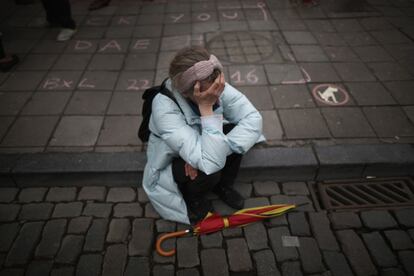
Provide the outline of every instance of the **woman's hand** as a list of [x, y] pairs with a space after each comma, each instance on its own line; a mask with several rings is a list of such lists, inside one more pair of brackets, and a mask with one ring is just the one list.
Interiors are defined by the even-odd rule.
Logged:
[[[197, 81], [194, 87], [194, 91], [193, 96], [194, 100], [198, 105], [202, 116], [212, 115], [212, 111], [212, 107], [218, 100], [225, 87], [225, 82], [224, 75], [225, 74], [221, 73], [209, 88], [203, 91], [200, 91], [200, 83], [201, 82]], [[203, 114], [203, 110], [206, 113], [211, 113], [211, 114]]]
[[185, 175], [190, 177], [191, 180], [193, 180], [197, 177], [198, 173], [198, 170], [194, 168], [190, 165], [187, 162], [185, 165]]

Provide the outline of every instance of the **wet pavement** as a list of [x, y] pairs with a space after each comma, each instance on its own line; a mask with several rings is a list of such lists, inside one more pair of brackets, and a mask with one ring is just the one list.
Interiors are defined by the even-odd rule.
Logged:
[[58, 30], [44, 27], [44, 13], [40, 4], [16, 6], [10, 0], [1, 2], [1, 28], [6, 49], [20, 57], [21, 62], [11, 73], [0, 73], [0, 153], [75, 151], [109, 152], [120, 151], [142, 151], [143, 147], [135, 134], [141, 119], [142, 93], [145, 88], [161, 82], [167, 75], [168, 64], [175, 52], [182, 47], [192, 45], [204, 45], [224, 63], [227, 81], [241, 90], [259, 109], [264, 119], [264, 132], [268, 140], [267, 146], [289, 146], [376, 143], [412, 143], [414, 135], [414, 53], [414, 4], [409, 0], [391, 1], [384, 0], [358, 1], [319, 1], [319, 5], [303, 5], [301, 1], [156, 1], [152, 2], [114, 1], [106, 8], [88, 13], [86, 1], [72, 1], [72, 9], [79, 31], [71, 41], [60, 43], [54, 41]]
[[[241, 178], [234, 187], [245, 197], [245, 208], [280, 203], [309, 203], [281, 216], [240, 228], [228, 229], [207, 235], [189, 236], [169, 240], [163, 244], [165, 249], [177, 248], [177, 254], [172, 257], [161, 257], [155, 251], [155, 240], [163, 233], [186, 229], [187, 226], [160, 219], [149, 202], [142, 188], [90, 186], [69, 186], [10, 188], [0, 188], [0, 275], [8, 276], [15, 275], [106, 275], [110, 276], [123, 275], [273, 275], [291, 276], [296, 275], [361, 275], [414, 275], [414, 208], [385, 210], [379, 209], [328, 212], [319, 208], [320, 204], [312, 196], [310, 183], [300, 182], [245, 181]], [[225, 215], [235, 211], [210, 194], [215, 211]]]

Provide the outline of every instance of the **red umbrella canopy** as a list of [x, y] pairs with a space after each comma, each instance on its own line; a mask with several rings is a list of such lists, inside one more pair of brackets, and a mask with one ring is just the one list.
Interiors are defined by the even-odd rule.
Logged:
[[295, 208], [296, 205], [281, 204], [279, 205], [271, 205], [259, 207], [243, 209], [238, 211], [231, 215], [227, 217], [223, 217], [217, 214], [210, 214], [204, 219], [197, 223], [193, 230], [194, 234], [206, 234], [215, 232], [225, 228], [237, 227], [246, 225], [250, 223], [273, 217], [280, 215], [291, 209]]

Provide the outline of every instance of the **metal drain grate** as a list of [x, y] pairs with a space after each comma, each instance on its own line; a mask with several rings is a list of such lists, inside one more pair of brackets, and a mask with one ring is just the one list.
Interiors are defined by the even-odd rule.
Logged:
[[323, 207], [329, 210], [350, 209], [371, 208], [400, 207], [414, 205], [414, 181], [410, 178], [383, 178], [379, 179], [352, 180], [329, 182], [321, 182], [317, 183], [317, 187]]

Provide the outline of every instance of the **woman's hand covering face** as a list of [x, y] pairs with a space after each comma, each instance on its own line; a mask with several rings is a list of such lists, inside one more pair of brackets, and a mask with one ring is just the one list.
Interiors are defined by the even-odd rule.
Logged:
[[225, 87], [225, 80], [224, 75], [222, 72], [209, 87], [203, 91], [201, 91], [201, 85], [200, 81], [197, 81], [194, 87], [193, 100], [200, 106], [213, 106], [218, 100]]

